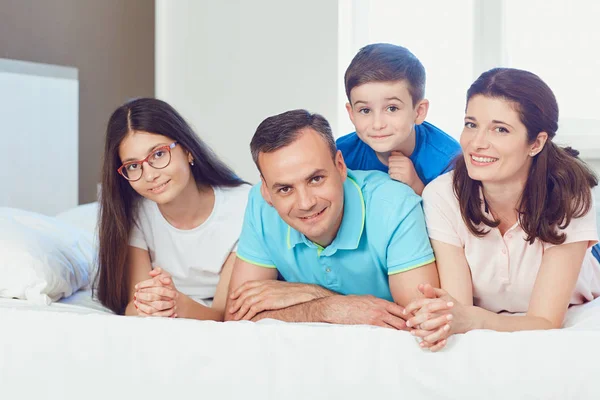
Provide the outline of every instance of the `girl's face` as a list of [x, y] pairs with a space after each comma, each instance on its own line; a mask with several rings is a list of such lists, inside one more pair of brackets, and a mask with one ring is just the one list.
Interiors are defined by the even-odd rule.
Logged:
[[532, 162], [532, 157], [542, 149], [545, 142], [546, 133], [541, 133], [534, 143], [528, 143], [527, 131], [512, 103], [504, 99], [475, 95], [468, 101], [465, 119], [464, 129], [460, 137], [460, 141], [469, 177], [482, 183], [525, 182]]
[[[137, 180], [129, 182], [133, 189], [140, 195], [161, 205], [168, 204], [178, 197], [187, 186], [196, 184], [190, 166], [193, 157], [177, 143], [172, 149], [167, 148], [157, 152], [158, 148], [171, 145], [175, 142], [172, 138], [143, 131], [136, 131], [130, 133], [124, 138], [119, 147], [119, 156], [122, 163], [135, 162], [127, 166], [132, 172], [130, 176], [134, 177], [133, 171], [141, 167], [141, 177]], [[165, 168], [155, 168], [146, 161], [138, 164], [134, 161], [144, 160], [147, 156], [157, 166], [163, 164], [156, 161], [170, 156], [170, 160]]]

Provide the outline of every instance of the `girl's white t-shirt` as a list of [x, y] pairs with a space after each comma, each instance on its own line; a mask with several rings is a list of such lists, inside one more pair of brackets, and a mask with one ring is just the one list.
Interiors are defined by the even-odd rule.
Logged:
[[172, 275], [175, 286], [182, 293], [206, 305], [214, 296], [222, 267], [231, 252], [236, 252], [238, 239], [241, 232], [250, 185], [243, 184], [237, 187], [214, 187], [215, 203], [211, 215], [199, 226], [189, 230], [182, 230], [174, 227], [164, 218], [155, 202], [147, 199], [141, 199], [130, 235], [129, 245], [148, 251], [153, 268], [160, 267]]

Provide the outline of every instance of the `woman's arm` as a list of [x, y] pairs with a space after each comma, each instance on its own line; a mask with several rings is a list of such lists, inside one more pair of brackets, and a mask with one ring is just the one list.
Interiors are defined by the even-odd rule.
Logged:
[[[500, 315], [476, 306], [466, 306], [455, 298], [446, 290], [436, 290], [436, 296], [444, 302], [456, 302], [451, 311], [453, 316], [451, 329], [447, 334], [462, 333], [475, 329], [487, 329], [508, 332], [527, 330], [553, 329], [562, 327], [565, 314], [580, 271], [587, 247], [589, 241], [581, 241], [552, 247], [545, 251], [532, 293], [527, 314], [523, 316]], [[409, 320], [408, 325], [415, 328], [415, 334], [423, 338], [430, 343], [435, 343], [443, 339], [443, 335], [432, 334], [432, 331], [440, 327], [436, 324], [431, 324], [426, 313], [417, 313], [417, 315]], [[420, 307], [417, 300], [407, 307], [407, 311], [418, 311]]]
[[495, 314], [485, 310], [474, 312], [474, 320], [478, 322], [478, 328], [501, 331], [511, 331], [561, 328], [576, 283], [578, 278], [589, 241], [582, 241], [551, 247], [545, 251], [542, 259], [542, 263], [538, 272], [526, 316], [508, 316]]
[[441, 288], [445, 290], [451, 296], [463, 305], [469, 306], [473, 305], [473, 290], [471, 272], [465, 256], [464, 249], [453, 245], [436, 240], [431, 240], [431, 244], [435, 254]]

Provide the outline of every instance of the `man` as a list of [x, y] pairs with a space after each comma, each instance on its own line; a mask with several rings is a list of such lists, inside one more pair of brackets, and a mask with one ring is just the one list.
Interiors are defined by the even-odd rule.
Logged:
[[[420, 199], [407, 185], [391, 180], [388, 175], [379, 171], [347, 171], [341, 152], [337, 151], [330, 126], [322, 116], [301, 109], [266, 118], [259, 126], [250, 144], [253, 158], [261, 174], [261, 183], [251, 190], [230, 285], [230, 293], [225, 315], [226, 320], [273, 318], [293, 322], [325, 322], [345, 324], [369, 324], [398, 329], [405, 329], [404, 306], [416, 297], [422, 296], [416, 287], [423, 282], [439, 287], [437, 271], [426, 230]], [[277, 281], [278, 271], [287, 282]]]

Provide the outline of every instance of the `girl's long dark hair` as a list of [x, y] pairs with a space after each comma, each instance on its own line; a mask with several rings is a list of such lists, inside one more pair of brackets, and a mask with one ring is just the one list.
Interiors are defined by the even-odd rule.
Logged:
[[116, 313], [123, 314], [129, 300], [129, 279], [127, 259], [129, 236], [135, 214], [137, 201], [140, 197], [126, 180], [118, 174], [117, 170], [121, 164], [118, 151], [122, 140], [132, 131], [142, 131], [162, 135], [174, 139], [184, 149], [191, 153], [195, 162], [191, 167], [194, 178], [198, 185], [205, 185], [234, 187], [244, 183], [228, 166], [224, 164], [196, 134], [180, 114], [167, 103], [153, 98], [140, 98], [126, 103], [115, 110], [108, 121], [102, 171], [99, 216], [99, 244], [98, 271], [95, 284], [98, 298], [102, 304]]
[[[552, 142], [558, 128], [558, 105], [551, 89], [536, 75], [526, 71], [506, 68], [496, 68], [482, 74], [471, 86], [467, 93], [467, 103], [475, 95], [504, 99], [512, 103], [519, 114], [520, 119], [527, 129], [528, 143], [533, 143], [540, 132], [547, 132], [548, 139], [542, 150], [533, 159], [517, 211], [520, 225], [526, 234], [526, 239], [531, 245], [536, 239], [553, 244], [562, 244], [566, 238], [565, 234], [558, 231], [568, 226], [572, 219], [583, 216], [590, 210], [592, 203], [591, 188], [598, 184], [597, 177], [587, 165], [577, 157], [579, 152], [569, 147], [563, 148]], [[468, 228], [475, 236], [482, 237], [490, 231], [484, 227], [479, 228], [480, 224], [493, 228], [498, 226], [500, 222], [486, 217], [482, 210], [482, 200], [480, 196], [481, 182], [473, 180], [469, 177], [463, 155], [456, 158], [453, 180], [453, 189], [459, 201], [462, 217]]]

